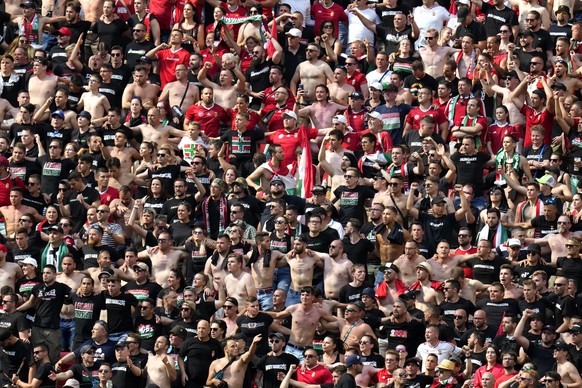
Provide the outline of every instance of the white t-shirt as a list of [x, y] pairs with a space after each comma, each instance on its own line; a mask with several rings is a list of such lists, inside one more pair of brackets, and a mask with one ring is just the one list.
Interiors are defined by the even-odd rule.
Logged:
[[436, 29], [438, 33], [451, 17], [450, 13], [443, 7], [439, 5], [435, 5], [434, 7], [428, 8], [421, 6], [414, 8], [413, 13], [414, 18], [420, 31], [419, 39], [415, 43], [416, 51], [419, 48], [427, 45], [425, 37], [426, 31], [431, 28]]
[[[348, 36], [348, 43], [358, 40], [363, 42], [365, 38], [368, 38], [371, 44], [373, 45], [375, 40], [374, 33], [370, 30], [364, 26], [364, 24], [360, 21], [359, 17], [346, 10], [345, 12], [348, 18], [349, 31]], [[364, 10], [356, 10], [361, 14], [367, 19], [371, 21], [375, 24], [380, 24], [381, 20], [373, 9], [366, 9]]]

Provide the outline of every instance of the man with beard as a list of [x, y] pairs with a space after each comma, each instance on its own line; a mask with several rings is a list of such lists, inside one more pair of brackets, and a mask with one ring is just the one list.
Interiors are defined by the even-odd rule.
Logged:
[[[348, 168], [358, 166], [358, 160], [352, 152], [340, 152], [343, 148], [339, 139], [339, 135], [334, 128], [324, 139], [323, 144], [329, 144], [327, 151], [325, 146], [320, 147], [318, 158], [321, 168], [328, 174], [328, 184], [331, 183], [332, 198], [334, 198], [333, 194], [337, 188], [346, 184], [345, 174]], [[343, 117], [343, 121], [347, 122], [343, 116], [339, 117]], [[335, 121], [338, 116], [333, 118]]]
[[498, 282], [493, 282], [489, 288], [489, 299], [482, 299], [477, 302], [476, 307], [486, 312], [488, 317], [487, 324], [496, 329], [499, 327], [503, 319], [507, 315], [512, 315], [519, 317], [521, 314], [518, 303], [515, 299], [510, 299], [504, 298], [504, 288], [502, 284]]
[[206, 262], [204, 272], [210, 279], [209, 284], [216, 290], [222, 287], [223, 278], [227, 275], [226, 269], [227, 263], [227, 256], [232, 252], [231, 247], [231, 242], [229, 236], [225, 234], [219, 234], [216, 238], [216, 246], [215, 250]]
[[298, 96], [298, 84], [304, 87], [299, 89], [304, 91], [303, 97], [303, 101], [307, 103], [315, 101], [316, 86], [322, 84], [326, 85], [326, 81], [333, 82], [333, 73], [328, 64], [319, 59], [320, 48], [316, 43], [311, 43], [307, 46], [306, 55], [306, 60], [298, 65], [294, 74], [290, 82], [290, 89]]
[[566, 91], [570, 94], [573, 94], [582, 87], [582, 80], [575, 78], [570, 78], [568, 75], [568, 63], [564, 60], [560, 58], [555, 61], [554, 67], [554, 71], [555, 83], [551, 87], [552, 90], [561, 90]]
[[165, 43], [165, 42], [157, 46], [146, 54], [147, 57], [159, 61], [161, 83], [162, 87], [171, 82], [176, 80], [175, 73], [175, 69], [178, 64], [181, 63], [188, 66], [190, 55], [182, 46], [184, 35], [181, 30], [176, 29], [171, 32], [170, 37], [169, 44]]
[[[315, 101], [310, 105], [300, 109], [297, 112], [299, 116], [309, 118], [310, 120], [316, 128], [326, 128], [332, 125], [332, 117], [339, 111], [344, 111], [348, 107], [345, 105], [341, 105], [330, 100], [330, 93], [328, 88], [325, 84], [320, 84], [315, 87], [314, 97]], [[299, 88], [298, 95], [300, 100], [304, 95], [304, 90]]]
[[122, 109], [129, 109], [131, 106], [131, 99], [135, 96], [140, 97], [144, 108], [148, 110], [156, 106], [158, 93], [159, 93], [159, 86], [148, 82], [148, 72], [146, 68], [138, 63], [133, 72], [133, 82], [128, 84], [125, 88], [122, 97]]
[[97, 260], [100, 253], [106, 250], [110, 255], [111, 261], [119, 265], [121, 264], [119, 254], [112, 248], [102, 243], [103, 233], [103, 229], [98, 225], [92, 225], [88, 228], [87, 235], [87, 242], [81, 249], [83, 260], [83, 269], [87, 270], [90, 268], [98, 267], [98, 263]]
[[371, 242], [361, 234], [362, 222], [352, 217], [347, 223], [344, 229], [345, 233], [345, 237], [342, 239], [342, 243], [347, 256], [352, 263], [367, 265], [369, 255], [374, 251], [375, 247], [373, 243]]
[[[277, 74], [282, 74], [279, 68], [275, 69], [274, 76], [270, 76], [273, 71], [273, 66], [278, 66], [282, 58], [282, 46], [277, 42], [276, 35], [272, 40], [269, 35], [269, 39], [276, 51], [270, 59], [266, 51], [261, 45], [255, 46], [252, 51], [252, 57], [251, 66], [245, 71], [246, 85], [247, 90], [251, 90], [250, 94], [253, 99], [251, 105], [251, 109], [258, 110], [261, 106], [261, 102], [266, 100], [268, 86], [271, 85], [271, 92], [277, 87], [282, 85], [280, 77], [277, 77]], [[272, 79], [279, 82], [278, 86], [271, 82]]]
[[405, 300], [397, 299], [393, 305], [392, 316], [383, 325], [380, 332], [385, 335], [388, 340], [388, 349], [395, 349], [399, 345], [405, 345], [409, 354], [416, 354], [417, 349], [424, 337], [425, 327], [421, 322], [415, 319], [411, 319], [408, 315]]
[[146, 37], [147, 28], [145, 24], [141, 23], [136, 23], [133, 27], [133, 36], [134, 40], [127, 44], [125, 51], [126, 64], [132, 69], [134, 69], [138, 63], [138, 59], [145, 55], [156, 46], [154, 44], [151, 40], [147, 40]]
[[411, 286], [416, 280], [416, 276], [414, 270], [419, 264], [426, 261], [425, 257], [419, 254], [418, 248], [418, 244], [413, 240], [409, 240], [404, 245], [404, 253], [397, 258], [393, 263], [396, 266], [400, 269], [400, 278], [407, 286]]
[[261, 358], [258, 362], [257, 369], [263, 372], [263, 387], [268, 388], [279, 388], [279, 373], [287, 373], [292, 365], [296, 365], [299, 364], [299, 360], [294, 356], [288, 353], [284, 352], [285, 347], [287, 342], [284, 335], [280, 333], [272, 333], [269, 337], [269, 343], [271, 346], [271, 352]]
[[[210, 326], [207, 320], [199, 320], [197, 327], [197, 337], [188, 338], [181, 346], [178, 361], [182, 378], [182, 384], [186, 387], [199, 387], [205, 384], [209, 375], [209, 368], [213, 360], [220, 358], [223, 354], [220, 344], [216, 339], [210, 337]], [[187, 362], [183, 361], [187, 358]]]
[[470, 329], [463, 335], [461, 339], [461, 343], [468, 343], [469, 345], [473, 342], [469, 339], [472, 333], [476, 332], [481, 333], [484, 337], [484, 343], [480, 346], [484, 346], [485, 342], [489, 344], [493, 342], [493, 340], [496, 336], [497, 328], [492, 326], [488, 325], [488, 321], [487, 314], [484, 310], [478, 310], [473, 314], [473, 319], [474, 327]]
[[[184, 179], [179, 177], [179, 178], [173, 180], [174, 196], [166, 201], [162, 207], [160, 214], [167, 216], [168, 222], [171, 224], [176, 219], [178, 206], [182, 203], [187, 203], [194, 208], [198, 202], [202, 199], [205, 193], [205, 190], [201, 184], [195, 196], [188, 193], [188, 187]], [[194, 179], [194, 181], [199, 183], [198, 179]]]
[[344, 177], [346, 180], [346, 184], [338, 187], [334, 191], [334, 197], [333, 203], [340, 202], [336, 205], [339, 209], [339, 217], [342, 224], [345, 225], [350, 218], [355, 218], [361, 221], [365, 220], [364, 209], [364, 202], [368, 199], [373, 198], [375, 193], [373, 189], [359, 184], [359, 179], [361, 176], [361, 172], [355, 167], [350, 167], [346, 169]]
[[197, 121], [199, 122], [204, 134], [209, 137], [218, 137], [219, 135], [220, 123], [226, 123], [230, 121], [230, 117], [222, 106], [214, 102], [214, 90], [210, 87], [204, 87], [202, 90], [200, 103], [193, 105], [187, 110], [184, 121], [184, 130], [188, 131], [188, 126], [191, 121]]
[[143, 371], [147, 374], [147, 384], [156, 384], [161, 387], [169, 387], [172, 381], [176, 380], [177, 374], [173, 361], [170, 360], [167, 354], [169, 346], [169, 340], [164, 336], [159, 336], [154, 343], [154, 353], [149, 355], [147, 363]]

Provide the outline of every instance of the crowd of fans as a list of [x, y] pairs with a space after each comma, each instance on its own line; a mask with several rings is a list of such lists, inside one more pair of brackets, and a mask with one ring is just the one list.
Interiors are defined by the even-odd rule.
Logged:
[[466, 0], [354, 1], [200, 0], [192, 1], [138, 0], [66, 1], [4, 0], [0, 14], [0, 238], [0, 382], [4, 387], [137, 388], [265, 387], [524, 388], [582, 388], [582, 221], [582, 66], [582, 2], [578, 0]]

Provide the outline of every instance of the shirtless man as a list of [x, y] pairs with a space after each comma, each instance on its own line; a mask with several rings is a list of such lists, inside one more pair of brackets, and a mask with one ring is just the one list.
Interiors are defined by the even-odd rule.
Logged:
[[[315, 98], [316, 102], [304, 108], [298, 110], [297, 112], [300, 117], [309, 117], [314, 128], [323, 128], [330, 127], [332, 123], [332, 119], [338, 111], [344, 111], [347, 109], [347, 105], [341, 105], [335, 102], [330, 102], [330, 92], [327, 86], [322, 84], [316, 86], [315, 91]], [[301, 99], [305, 94], [305, 89], [298, 89], [298, 97]]]
[[449, 278], [449, 275], [452, 268], [457, 267], [464, 263], [474, 256], [470, 255], [462, 255], [450, 256], [450, 246], [449, 241], [443, 240], [438, 243], [435, 255], [431, 258], [427, 260], [432, 269], [432, 278], [437, 281], [443, 281]]
[[[213, 67], [213, 63], [207, 62], [201, 68], [198, 74], [198, 79], [204, 86], [214, 90], [214, 99], [215, 103], [226, 109], [229, 108], [231, 109], [235, 107], [237, 94], [241, 94], [245, 92], [246, 82], [246, 78], [240, 69], [240, 65], [236, 65], [232, 70], [226, 69], [221, 70], [219, 77], [219, 84], [214, 83], [207, 78], [207, 70]], [[235, 75], [238, 81], [233, 85], [234, 77]]]
[[[49, 24], [65, 20], [64, 17], [47, 17], [36, 14], [36, 2], [29, 0], [18, 4], [21, 11], [20, 10], [12, 14], [12, 21], [17, 24], [20, 35], [25, 35], [33, 48], [40, 48], [42, 45], [43, 32]], [[64, 13], [61, 5], [61, 9], [58, 15], [62, 16]], [[44, 12], [42, 13], [46, 15], [48, 13]]]
[[[183, 64], [178, 64], [175, 69], [175, 73], [177, 80], [169, 83], [165, 86], [160, 96], [158, 101], [165, 103], [167, 100], [170, 107], [179, 106], [182, 112], [186, 112], [188, 108], [199, 101], [199, 89], [193, 82], [189, 82], [187, 76], [188, 68]], [[174, 121], [177, 125], [179, 123], [179, 119], [175, 116]]]
[[[63, 257], [61, 261], [61, 265], [63, 272], [59, 273], [56, 278], [56, 282], [67, 284], [73, 291], [77, 291], [81, 284], [82, 279], [86, 276], [84, 273], [75, 270], [76, 266], [76, 263], [73, 256], [68, 254]], [[67, 306], [73, 307], [73, 305], [64, 305], [63, 308]]]
[[301, 294], [300, 291], [305, 287], [310, 287], [313, 283], [314, 266], [323, 267], [323, 262], [319, 257], [311, 252], [307, 252], [307, 242], [304, 237], [298, 236], [293, 243], [293, 249], [286, 255], [286, 260], [290, 267], [291, 271], [291, 286], [288, 291], [286, 305], [289, 306], [293, 304], [299, 303]]
[[307, 102], [311, 102], [315, 100], [315, 91], [317, 86], [328, 82], [333, 82], [333, 72], [327, 63], [318, 59], [321, 50], [317, 44], [312, 43], [308, 45], [306, 52], [306, 61], [300, 63], [296, 70], [290, 83], [290, 86], [293, 92], [297, 95], [298, 85], [302, 83], [304, 92], [303, 99]]
[[403, 225], [405, 220], [402, 218], [407, 216], [408, 212], [406, 208], [407, 197], [404, 193], [404, 183], [402, 177], [397, 175], [391, 176], [387, 174], [383, 174], [385, 178], [388, 178], [388, 190], [380, 197], [374, 199], [374, 202], [378, 202], [383, 204], [386, 207], [392, 206], [399, 210], [397, 216], [397, 222]]
[[[89, 268], [85, 270], [94, 281], [94, 289], [96, 293], [100, 292], [107, 289], [107, 283], [102, 281], [103, 276], [109, 275], [105, 277], [115, 277], [128, 282], [134, 280], [133, 276], [127, 274], [119, 269], [112, 266], [110, 253], [105, 249], [98, 254], [97, 260], [98, 266]], [[93, 239], [95, 230], [90, 228], [89, 233], [89, 239]]]
[[427, 45], [419, 49], [419, 53], [425, 65], [425, 72], [435, 78], [439, 77], [443, 75], [443, 66], [451, 54], [452, 55], [460, 50], [447, 46], [439, 46], [437, 42], [439, 36], [439, 32], [435, 28], [431, 28], [426, 31], [426, 39]]
[[211, 280], [208, 285], [209, 287], [213, 287], [214, 290], [219, 290], [219, 285], [222, 284], [223, 280], [227, 274], [226, 269], [227, 256], [231, 251], [231, 241], [227, 234], [222, 234], [217, 236], [215, 252], [206, 262], [204, 270], [204, 273], [209, 276]]
[[[482, 78], [480, 80], [483, 89], [490, 98], [497, 92], [497, 95], [503, 97], [501, 103], [506, 106], [509, 112], [509, 121], [513, 126], [518, 124], [523, 125], [525, 124], [525, 119], [513, 102], [511, 95], [515, 88], [519, 85], [520, 81], [516, 72], [514, 70], [507, 72], [500, 82], [501, 86], [497, 84], [489, 71], [485, 72], [486, 76], [486, 80]], [[525, 93], [517, 97], [523, 102], [525, 98]], [[511, 69], [514, 65], [514, 62], [510, 60], [509, 65]]]
[[256, 296], [256, 290], [253, 277], [250, 273], [243, 271], [243, 256], [236, 253], [230, 253], [227, 257], [227, 268], [228, 274], [224, 278], [224, 285], [228, 296], [236, 298], [241, 306], [245, 305], [245, 299], [249, 296]]
[[417, 283], [415, 283], [420, 291], [420, 292], [416, 297], [416, 307], [423, 311], [427, 311], [427, 305], [438, 305], [444, 301], [444, 296], [433, 288], [431, 279], [432, 273], [432, 269], [429, 263], [425, 262], [415, 266], [416, 271]]
[[156, 106], [157, 102], [157, 98], [159, 91], [159, 87], [158, 85], [147, 82], [148, 78], [148, 70], [142, 65], [137, 65], [133, 72], [133, 83], [130, 83], [125, 87], [122, 98], [122, 108], [129, 109], [131, 104], [131, 99], [135, 96], [140, 96], [144, 109], [150, 109]]
[[[154, 142], [160, 144], [172, 143], [176, 146], [183, 137], [187, 136], [186, 132], [177, 129], [173, 127], [161, 124], [161, 115], [160, 110], [156, 107], [149, 109], [147, 114], [148, 124], [142, 124], [136, 127], [130, 127], [135, 132], [141, 132], [144, 141]], [[170, 136], [174, 136], [171, 139]]]
[[561, 59], [555, 60], [554, 69], [554, 76], [550, 78], [554, 83], [551, 88], [557, 90], [561, 90], [562, 86], [566, 87], [568, 94], [573, 94], [582, 87], [582, 80], [575, 78], [571, 78], [568, 73], [568, 63]]
[[38, 211], [32, 207], [22, 204], [23, 194], [23, 190], [18, 187], [13, 187], [10, 191], [10, 201], [11, 205], [0, 207], [0, 213], [3, 217], [5, 221], [6, 231], [6, 235], [12, 237], [18, 228], [20, 217], [25, 214], [26, 214], [33, 218], [38, 222], [44, 221], [44, 217], [38, 213]]
[[[333, 129], [324, 137], [322, 146], [320, 147], [318, 156], [319, 166], [328, 176], [328, 185], [331, 180], [331, 192], [333, 193], [336, 188], [346, 184], [344, 173], [348, 167], [355, 167], [357, 160], [353, 153], [343, 148], [341, 138], [343, 138], [343, 133], [338, 129]], [[345, 116], [337, 116], [332, 120], [344, 120]], [[352, 165], [352, 159], [354, 163]]]
[[169, 345], [169, 340], [164, 336], [159, 336], [154, 343], [154, 354], [150, 353], [145, 367], [145, 371], [147, 375], [147, 385], [157, 385], [161, 387], [169, 387], [172, 381], [176, 380], [177, 374], [173, 361], [169, 359], [167, 353]]
[[474, 304], [476, 301], [476, 297], [477, 293], [484, 291], [488, 289], [490, 285], [486, 284], [474, 279], [466, 279], [463, 269], [459, 267], [455, 267], [450, 270], [450, 278], [458, 281], [461, 287], [459, 294], [459, 296], [466, 299], [470, 301]]
[[338, 67], [333, 71], [333, 75], [335, 82], [328, 84], [329, 94], [332, 101], [339, 104], [344, 105], [348, 105], [348, 98], [351, 93], [355, 92], [355, 88], [351, 85], [346, 83], [347, 72], [344, 67]]
[[582, 232], [571, 232], [570, 229], [572, 225], [570, 219], [567, 215], [563, 215], [558, 218], [557, 225], [558, 233], [549, 234], [541, 238], [536, 239], [530, 238], [525, 239], [527, 243], [535, 243], [543, 247], [549, 247], [551, 254], [551, 263], [556, 265], [558, 257], [566, 257], [568, 254], [566, 244], [569, 237], [582, 237]]
[[404, 251], [404, 243], [411, 239], [409, 232], [403, 228], [396, 220], [398, 215], [398, 210], [394, 207], [390, 206], [385, 208], [382, 214], [382, 221], [384, 226], [376, 235], [380, 253], [382, 264], [396, 260]]
[[371, 336], [376, 340], [376, 335], [370, 326], [362, 321], [365, 310], [363, 303], [360, 301], [357, 302], [348, 304], [345, 310], [345, 319], [339, 319], [334, 322], [322, 322], [324, 327], [329, 330], [338, 329], [346, 350], [351, 348], [358, 347], [360, 339], [365, 335]]
[[84, 16], [84, 20], [94, 23], [99, 20], [103, 13], [103, 4], [104, 0], [96, 0], [98, 1], [90, 0], [78, 0], [81, 4], [83, 10]]
[[291, 333], [290, 338], [285, 349], [285, 353], [289, 353], [297, 357], [302, 363], [304, 358], [303, 353], [307, 347], [312, 347], [313, 339], [315, 335], [316, 328], [320, 320], [329, 322], [336, 321], [336, 318], [333, 316], [322, 307], [318, 307], [314, 305], [314, 289], [310, 286], [306, 286], [300, 290], [300, 303], [288, 306], [285, 310], [278, 312], [265, 312], [275, 319], [283, 319], [289, 316], [292, 316]]
[[89, 80], [89, 91], [82, 94], [82, 95], [76, 107], [80, 110], [85, 110], [91, 114], [92, 122], [97, 120], [98, 121], [104, 117], [111, 107], [107, 97], [98, 92], [102, 82], [102, 77], [98, 74], [92, 74]]
[[523, 299], [523, 290], [519, 287], [514, 284], [513, 281], [514, 272], [512, 266], [509, 264], [503, 264], [500, 268], [499, 279], [500, 283], [504, 286], [505, 290], [504, 294], [504, 298], [512, 298], [518, 300]]
[[4, 286], [8, 286], [14, 289], [16, 280], [23, 276], [22, 268], [18, 265], [19, 264], [6, 262], [6, 257], [8, 252], [8, 248], [4, 245], [0, 243], [0, 283]]
[[181, 257], [180, 251], [171, 249], [173, 240], [171, 233], [164, 231], [158, 235], [158, 246], [148, 251], [143, 251], [138, 254], [138, 258], [151, 258], [152, 264], [152, 274], [156, 282], [164, 288], [168, 287], [167, 280], [168, 274], [171, 269], [180, 268], [178, 264]]
[[426, 258], [419, 254], [418, 245], [414, 240], [410, 240], [405, 243], [404, 250], [404, 254], [397, 258], [393, 263], [395, 265], [400, 269], [400, 279], [408, 286], [410, 286], [417, 280], [415, 268], [422, 262], [426, 262]]
[[[272, 144], [269, 150], [271, 154], [271, 159], [257, 167], [246, 179], [247, 184], [251, 187], [255, 188], [256, 191], [269, 192], [271, 178], [275, 175], [280, 175], [284, 176], [288, 174], [290, 170], [285, 166], [281, 165], [281, 163], [284, 159], [284, 150], [282, 146], [278, 144]], [[256, 184], [256, 180], [260, 180], [260, 184]]]
[[316, 253], [324, 262], [324, 286], [326, 298], [336, 300], [339, 298], [339, 291], [342, 286], [352, 281], [352, 269], [353, 265], [352, 261], [348, 259], [344, 251], [344, 247], [341, 240], [334, 240], [329, 247], [329, 254], [320, 253]]
[[[227, 383], [228, 387], [237, 388], [243, 388], [244, 378], [248, 365], [251, 361], [257, 348], [257, 344], [262, 340], [262, 334], [254, 337], [248, 351], [238, 357], [239, 353], [238, 345], [236, 340], [232, 338], [228, 338], [224, 347], [225, 357], [213, 361], [210, 366], [206, 385], [213, 386], [217, 386], [223, 381]], [[214, 378], [219, 371], [224, 371], [221, 379]]]
[[255, 237], [256, 248], [247, 253], [247, 266], [250, 266], [255, 288], [257, 291], [257, 297], [262, 311], [265, 311], [273, 307], [273, 281], [276, 267], [284, 265], [280, 259], [284, 256], [279, 250], [270, 250], [270, 234], [267, 232], [258, 232]]
[[110, 156], [115, 157], [120, 160], [121, 165], [120, 169], [122, 173], [131, 173], [132, 166], [135, 160], [141, 160], [142, 158], [138, 151], [132, 147], [127, 147], [127, 136], [123, 130], [118, 130], [114, 136], [114, 147], [110, 151]]
[[30, 94], [30, 102], [39, 107], [43, 105], [49, 98], [53, 96], [57, 87], [57, 76], [47, 73], [48, 63], [46, 59], [38, 60], [34, 60], [33, 69], [33, 75], [29, 78], [28, 89], [35, 92]]

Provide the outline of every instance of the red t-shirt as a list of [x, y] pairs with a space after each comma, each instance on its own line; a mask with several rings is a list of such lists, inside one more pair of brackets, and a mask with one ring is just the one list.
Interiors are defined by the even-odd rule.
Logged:
[[447, 122], [446, 116], [438, 109], [436, 109], [431, 105], [427, 111], [426, 111], [419, 107], [414, 107], [408, 114], [405, 121], [412, 126], [412, 130], [420, 130], [420, 122], [423, 117], [428, 116], [433, 117], [436, 123], [435, 132], [440, 135], [440, 125]]
[[345, 83], [354, 86], [356, 92], [360, 92], [360, 94], [362, 90], [361, 86], [368, 83], [365, 75], [357, 70], [356, 70], [352, 76], [347, 75]]
[[24, 190], [26, 187], [24, 183], [21, 179], [17, 177], [13, 178], [9, 175], [5, 178], [0, 180], [0, 206], [7, 206], [11, 205], [10, 200], [10, 190], [15, 187], [18, 187]]
[[157, 19], [159, 24], [162, 31], [167, 31], [172, 29], [172, 24], [171, 26], [172, 18], [172, 13], [173, 5], [170, 1], [162, 0], [151, 0], [149, 6], [149, 10]]
[[167, 83], [171, 82], [176, 81], [175, 69], [178, 64], [183, 64], [189, 69], [189, 63], [190, 53], [186, 50], [180, 47], [177, 51], [173, 52], [170, 48], [158, 51], [156, 55], [160, 63], [160, 77], [162, 90]]
[[[255, 127], [260, 120], [261, 119], [257, 112], [249, 109], [247, 112], [248, 113], [250, 117], [246, 127], [248, 129], [246, 130], [251, 130], [255, 129]], [[231, 129], [235, 130], [235, 121], [238, 110], [232, 109], [228, 108], [230, 109], [227, 109], [227, 113], [230, 117], [232, 121]]]
[[381, 370], [376, 373], [376, 378], [378, 382], [379, 383], [383, 383], [384, 385], [388, 385], [388, 380], [392, 378], [393, 376], [388, 370], [384, 369]]
[[297, 370], [297, 381], [302, 382], [308, 384], [333, 384], [333, 380], [331, 372], [325, 367], [321, 365], [318, 365], [312, 369], [305, 369], [304, 371], [300, 369]]
[[[488, 127], [488, 123], [487, 118], [482, 116], [478, 116], [475, 118], [467, 118], [467, 116], [462, 116], [464, 117], [456, 118], [454, 122], [454, 126], [474, 126], [480, 123], [483, 128], [479, 136], [481, 144], [477, 144], [477, 148], [486, 146], [485, 140], [487, 133]], [[451, 140], [456, 140], [451, 134]]]
[[532, 108], [524, 104], [520, 111], [526, 118], [526, 130], [523, 147], [527, 147], [532, 144], [531, 139], [531, 135], [530, 130], [533, 125], [542, 125], [545, 129], [544, 140], [544, 144], [550, 144], [551, 140], [551, 135], [554, 119], [554, 114], [549, 111], [545, 108], [543, 108], [542, 112], [537, 112]]
[[113, 200], [119, 198], [119, 190], [115, 189], [114, 187], [108, 186], [107, 190], [105, 192], [101, 193], [102, 192], [99, 193], [100, 197], [101, 204], [109, 206]]
[[[202, 56], [202, 63], [211, 63], [213, 66], [209, 69], [207, 69], [207, 75], [208, 79], [212, 79], [216, 74], [220, 72], [221, 68], [217, 64], [214, 57], [208, 48], [199, 51]], [[224, 53], [229, 52], [228, 48], [227, 48], [221, 43], [215, 50], [218, 57], [221, 58]]]
[[219, 137], [219, 132], [220, 122], [228, 122], [230, 118], [224, 108], [223, 108], [217, 104], [213, 104], [211, 108], [206, 108], [203, 104], [198, 105], [194, 104], [186, 111], [186, 119], [199, 122], [202, 130], [208, 137]]
[[[264, 90], [263, 104], [265, 105], [262, 111], [264, 115], [265, 114], [272, 110], [276, 108], [277, 104], [275, 100], [275, 94], [272, 85]], [[292, 110], [295, 103], [295, 97], [289, 88], [286, 88], [288, 92], [289, 96], [287, 103], [287, 109]]]
[[133, 5], [133, 0], [129, 0], [125, 1], [125, 3], [129, 9], [129, 10], [124, 6], [120, 0], [117, 0], [115, 4], [115, 12], [118, 16], [123, 22], [127, 22], [131, 15], [133, 15], [135, 12]]
[[[267, 143], [271, 144], [275, 143], [281, 145], [284, 151], [284, 158], [281, 164], [286, 166], [296, 161], [295, 151], [297, 147], [301, 145], [300, 129], [296, 129], [290, 132], [283, 129], [275, 131], [274, 133], [267, 138]], [[308, 139], [316, 139], [318, 132], [318, 130], [314, 128], [305, 128]]]
[[339, 22], [343, 21], [347, 23], [348, 20], [344, 9], [338, 4], [334, 2], [330, 7], [325, 7], [322, 3], [318, 2], [311, 6], [311, 14], [314, 18], [315, 22], [313, 30], [317, 36], [319, 35], [321, 24], [327, 21], [331, 21], [334, 26], [333, 35], [334, 39], [338, 37], [339, 29]]
[[348, 133], [344, 134], [344, 139], [342, 143], [342, 147], [349, 150], [353, 152], [357, 151], [361, 151], [360, 136], [361, 133], [350, 132], [346, 132]]
[[495, 155], [502, 147], [503, 138], [507, 135], [513, 135], [519, 141], [518, 133], [517, 129], [512, 125], [508, 124], [502, 127], [495, 123], [488, 128], [486, 139], [486, 142], [491, 142], [491, 149]]
[[348, 125], [352, 127], [353, 132], [359, 133], [365, 129], [365, 116], [367, 112], [364, 108], [362, 111], [355, 113], [349, 107], [344, 113], [348, 120]]
[[[247, 16], [247, 9], [241, 6], [238, 6], [235, 11], [230, 11], [228, 3], [224, 2], [221, 2], [221, 6], [226, 10], [226, 14], [225, 16], [229, 18], [242, 18]], [[238, 37], [238, 33], [240, 29], [243, 24], [234, 24], [233, 26], [234, 40], [236, 41]]]

